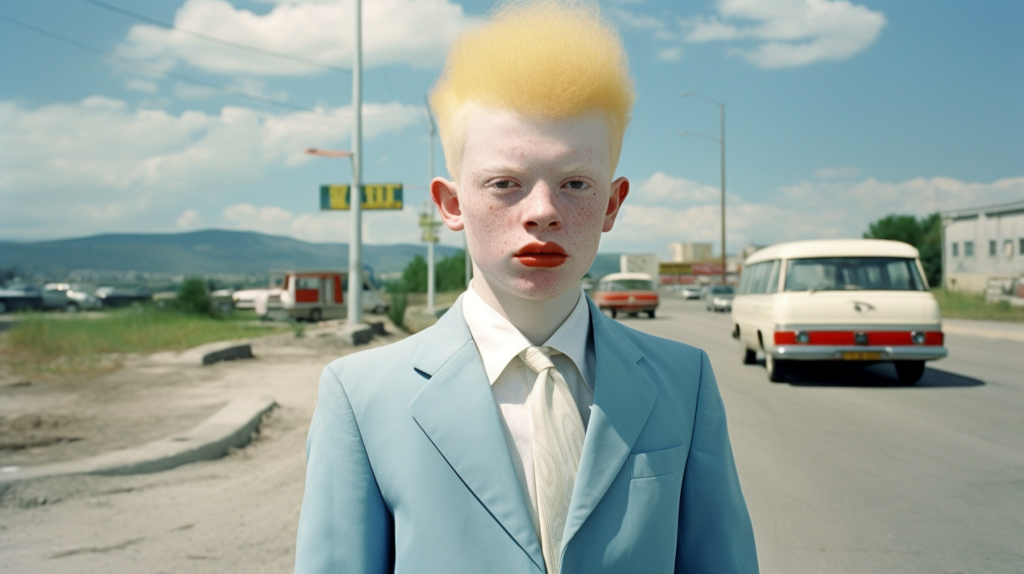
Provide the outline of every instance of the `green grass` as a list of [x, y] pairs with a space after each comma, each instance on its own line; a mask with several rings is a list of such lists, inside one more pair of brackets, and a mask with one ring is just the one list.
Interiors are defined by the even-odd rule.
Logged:
[[56, 374], [102, 372], [120, 366], [116, 354], [153, 352], [185, 349], [209, 342], [258, 336], [289, 330], [287, 325], [264, 326], [255, 323], [255, 315], [238, 313], [226, 319], [150, 308], [109, 311], [97, 318], [82, 314], [74, 317], [34, 314], [16, 323], [4, 336], [0, 351], [15, 372], [23, 374]]
[[997, 303], [987, 303], [983, 295], [958, 292], [939, 288], [932, 290], [944, 318], [1007, 321], [1024, 321], [1024, 307], [1015, 307], [1010, 305], [1005, 301]]

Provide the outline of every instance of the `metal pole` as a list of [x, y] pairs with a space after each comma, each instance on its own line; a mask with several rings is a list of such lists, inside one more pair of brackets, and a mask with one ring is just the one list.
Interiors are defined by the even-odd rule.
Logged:
[[725, 156], [725, 107], [724, 103], [720, 103], [720, 139], [721, 171], [721, 231], [722, 261], [722, 284], [726, 283], [727, 266], [726, 245], [726, 179]]
[[[427, 309], [429, 314], [434, 314], [436, 298], [435, 291], [436, 282], [435, 275], [435, 251], [433, 229], [431, 227], [427, 242], [428, 246]], [[428, 118], [430, 122], [429, 141], [428, 190], [434, 177], [435, 157], [434, 158], [436, 128], [428, 103], [427, 110]], [[431, 215], [429, 220], [433, 221], [433, 211], [428, 211]], [[428, 210], [434, 208], [428, 201]]]
[[352, 235], [349, 248], [348, 307], [348, 325], [356, 325], [362, 323], [362, 282], [361, 241], [361, 158], [362, 104], [361, 81], [362, 66], [361, 59], [361, 0], [355, 0], [355, 25], [352, 91], [353, 122], [352, 137], [352, 182], [349, 201], [352, 219]]

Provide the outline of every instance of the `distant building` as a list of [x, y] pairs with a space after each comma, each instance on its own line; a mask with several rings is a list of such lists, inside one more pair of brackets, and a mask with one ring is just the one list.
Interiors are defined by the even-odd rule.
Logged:
[[622, 254], [620, 257], [620, 272], [635, 272], [646, 273], [656, 280], [659, 274], [658, 257], [654, 254]]
[[672, 262], [694, 262], [707, 261], [713, 259], [713, 243], [670, 243], [669, 247], [672, 253]]
[[1008, 279], [1021, 276], [1024, 272], [1024, 200], [1011, 203], [942, 212], [943, 228], [943, 283], [947, 289], [979, 293], [985, 291], [988, 280], [993, 278]]

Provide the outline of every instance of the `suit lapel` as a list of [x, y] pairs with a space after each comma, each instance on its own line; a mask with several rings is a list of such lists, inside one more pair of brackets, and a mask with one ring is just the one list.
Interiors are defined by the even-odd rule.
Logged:
[[572, 538], [598, 505], [626, 461], [652, 410], [657, 393], [655, 386], [637, 364], [643, 355], [639, 348], [621, 332], [622, 327], [607, 318], [590, 302], [591, 319], [594, 337], [596, 364], [596, 374], [594, 402], [586, 435], [563, 538], [563, 548]]
[[430, 379], [408, 406], [413, 418], [465, 485], [503, 528], [530, 557], [540, 570], [544, 570], [542, 553], [511, 457], [497, 406], [478, 352], [463, 318], [461, 297], [437, 323], [413, 359], [414, 368]]

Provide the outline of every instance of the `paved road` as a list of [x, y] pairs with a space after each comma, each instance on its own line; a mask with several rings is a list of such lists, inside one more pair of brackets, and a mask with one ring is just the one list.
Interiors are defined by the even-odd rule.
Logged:
[[916, 387], [899, 387], [892, 367], [881, 365], [867, 369], [846, 367], [840, 373], [817, 369], [802, 371], [787, 384], [769, 383], [762, 365], [742, 366], [737, 345], [730, 337], [730, 316], [706, 312], [700, 302], [664, 301], [657, 319], [624, 319], [633, 328], [702, 347], [709, 353], [726, 403], [733, 444], [758, 543], [761, 567], [763, 573], [1024, 573], [1024, 343], [969, 336], [948, 335], [949, 358], [933, 363]]
[[[894, 373], [885, 368], [828, 375], [809, 371], [789, 384], [769, 383], [761, 366], [743, 366], [729, 332], [729, 317], [705, 312], [700, 304], [667, 300], [656, 319], [623, 319], [635, 328], [700, 346], [709, 352], [725, 398], [741, 478], [754, 522], [762, 571], [767, 574], [836, 573], [964, 574], [1024, 572], [1024, 343], [954, 335], [948, 337], [951, 356], [928, 371], [921, 383], [909, 389], [895, 385]], [[0, 494], [0, 573], [290, 572], [304, 469], [303, 444], [314, 401], [317, 375], [329, 357], [313, 353], [273, 356], [260, 351], [258, 361], [218, 365], [225, 377], [182, 392], [270, 394], [283, 406], [268, 422], [258, 442], [222, 460], [191, 464], [164, 473], [122, 477], [69, 477], [35, 481]]]

